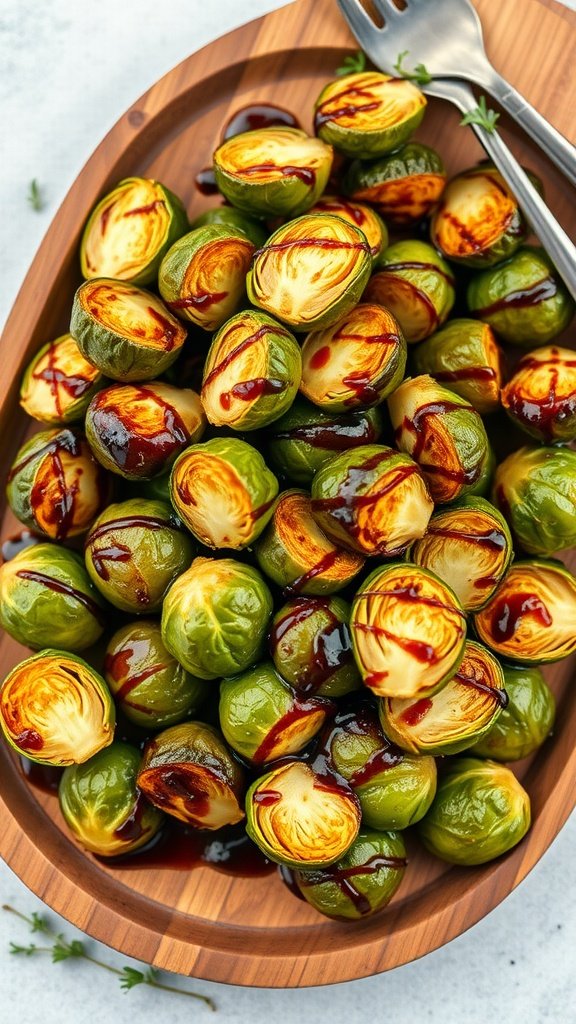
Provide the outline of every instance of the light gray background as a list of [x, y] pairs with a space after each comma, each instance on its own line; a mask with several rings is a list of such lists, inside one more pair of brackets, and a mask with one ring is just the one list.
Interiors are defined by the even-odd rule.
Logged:
[[[115, 1024], [133, 1016], [141, 1024], [197, 1021], [304, 1024], [326, 1015], [330, 1024], [358, 1024], [374, 1020], [388, 1024], [482, 1024], [486, 1021], [496, 1024], [576, 1024], [574, 977], [576, 966], [576, 821], [573, 817], [531, 876], [494, 912], [464, 936], [418, 962], [379, 977], [324, 989], [277, 992], [236, 988], [198, 982], [195, 987], [216, 999], [219, 1013], [214, 1017], [198, 1003], [141, 987], [123, 995], [114, 979], [85, 964], [72, 962], [52, 966], [48, 959], [9, 957], [8, 941], [29, 942], [25, 926], [0, 910], [0, 1022], [4, 1024]], [[0, 220], [2, 236], [0, 247], [0, 319], [4, 319], [46, 228], [87, 157], [116, 119], [148, 86], [188, 54], [227, 30], [282, 5], [274, 0], [169, 0], [159, 3], [148, 0], [0, 0]], [[42, 907], [9, 870], [0, 863], [0, 899], [28, 912]], [[31, 178], [39, 180], [46, 207], [38, 214], [25, 201]], [[92, 942], [95, 953], [116, 963], [124, 961], [113, 952]], [[64, 922], [59, 922], [68, 934], [74, 931]]]

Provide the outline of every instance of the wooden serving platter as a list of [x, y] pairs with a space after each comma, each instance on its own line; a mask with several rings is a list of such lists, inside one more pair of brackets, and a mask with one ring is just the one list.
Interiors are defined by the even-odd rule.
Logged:
[[[138, 868], [137, 860], [121, 868], [103, 864], [77, 846], [63, 826], [55, 797], [29, 786], [7, 747], [0, 743], [0, 765], [2, 776], [0, 853], [36, 895], [84, 931], [129, 955], [182, 974], [237, 984], [272, 987], [317, 985], [367, 976], [413, 960], [457, 936], [497, 905], [528, 873], [559, 831], [576, 801], [576, 697], [574, 659], [546, 671], [559, 701], [556, 733], [533, 758], [516, 767], [532, 797], [533, 827], [522, 844], [496, 863], [469, 870], [453, 868], [429, 857], [409, 840], [412, 858], [403, 885], [389, 907], [377, 917], [348, 926], [325, 920], [288, 893], [275, 873], [255, 878], [230, 877], [205, 866], [191, 870]], [[292, 110], [310, 131], [313, 100], [346, 53], [356, 49], [333, 0], [301, 0], [227, 35], [181, 63], [126, 112], [95, 152], [70, 191], [49, 230], [26, 279], [6, 327], [0, 349], [3, 381], [9, 383], [0, 408], [0, 474], [4, 477], [28, 426], [16, 403], [21, 371], [39, 346], [67, 329], [72, 296], [79, 281], [77, 247], [84, 220], [96, 200], [120, 178], [134, 174], [156, 177], [184, 198], [192, 217], [215, 203], [194, 189], [194, 175], [208, 163], [223, 124], [239, 107], [254, 101], [270, 101]], [[575, 138], [572, 77], [576, 61], [576, 16], [549, 0], [476, 0], [485, 28], [488, 51], [496, 64], [566, 136]], [[458, 115], [444, 104], [432, 102], [419, 137], [439, 148], [451, 173], [476, 161], [481, 153], [471, 131], [458, 128]], [[576, 232], [574, 194], [548, 161], [517, 130], [509, 135], [515, 150], [545, 181], [547, 200], [568, 231]], [[25, 652], [5, 636], [0, 640], [0, 668], [4, 674]], [[6, 512], [1, 536], [12, 532], [15, 522]]]

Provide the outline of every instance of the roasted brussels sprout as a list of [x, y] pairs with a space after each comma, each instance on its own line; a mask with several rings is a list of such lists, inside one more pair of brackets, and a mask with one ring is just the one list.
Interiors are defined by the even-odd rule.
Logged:
[[328, 598], [300, 597], [289, 602], [276, 613], [271, 625], [269, 641], [271, 654], [278, 672], [300, 692], [328, 697], [340, 697], [358, 688], [362, 682], [353, 656], [349, 627], [350, 605], [339, 597]]
[[407, 379], [387, 400], [397, 446], [418, 464], [426, 480], [435, 503], [449, 503], [467, 494], [482, 494], [488, 489], [493, 467], [493, 456], [482, 419], [478, 413], [467, 401], [441, 385], [426, 374]]
[[333, 152], [331, 147], [319, 139], [310, 137], [301, 129], [285, 126], [274, 126], [242, 133], [225, 140], [214, 153], [214, 172], [218, 188], [233, 206], [250, 215], [294, 217], [310, 208], [324, 191], [332, 168]]
[[147, 479], [164, 472], [182, 449], [189, 444], [201, 440], [206, 420], [199, 396], [193, 390], [181, 388], [155, 380], [144, 385], [117, 384], [102, 390], [93, 398], [86, 415], [86, 435], [94, 456], [106, 469], [129, 480]]
[[454, 279], [449, 267], [433, 247], [417, 239], [397, 242], [385, 249], [376, 262], [374, 275], [369, 282], [363, 297], [365, 301], [379, 304], [387, 308], [397, 319], [408, 343], [418, 342], [426, 338], [441, 326], [447, 318], [455, 301]]
[[85, 279], [104, 277], [127, 281], [140, 285], [154, 285], [162, 257], [171, 245], [188, 230], [188, 218], [181, 200], [160, 183], [151, 179], [131, 177], [123, 180], [96, 205], [87, 222], [80, 248], [81, 271]]
[[494, 412], [500, 407], [500, 392], [503, 382], [503, 354], [489, 325], [476, 320], [466, 319], [454, 319], [416, 348], [412, 355], [412, 363], [417, 374], [428, 374], [467, 401], [483, 416]]
[[530, 435], [546, 443], [576, 441], [576, 352], [565, 348], [550, 346], [535, 350], [521, 359], [511, 380], [504, 386], [501, 397], [503, 407], [514, 422]]
[[441, 509], [432, 516], [426, 534], [411, 547], [410, 556], [412, 561], [432, 571], [450, 586], [466, 611], [477, 611], [486, 604], [505, 575], [513, 555], [511, 535], [504, 517], [485, 499], [475, 496], [466, 496], [448, 507]]
[[523, 447], [510, 455], [497, 468], [494, 481], [494, 500], [508, 520], [513, 535], [527, 553], [547, 555], [573, 546], [576, 542], [576, 452], [570, 448], [552, 447]]
[[246, 310], [227, 321], [214, 337], [205, 362], [202, 390], [202, 401], [210, 422], [217, 426], [227, 426], [237, 430], [248, 431], [264, 427], [280, 417], [291, 405], [297, 393], [302, 371], [302, 359], [300, 349], [293, 335], [269, 316], [257, 311]]
[[358, 303], [367, 283], [372, 264], [370, 247], [363, 232], [356, 226], [330, 214], [309, 214], [291, 221], [279, 228], [256, 254], [247, 278], [248, 297], [252, 303], [299, 331], [307, 331], [330, 326], [342, 318]]
[[289, 595], [304, 594], [330, 594], [342, 589], [358, 574], [365, 560], [360, 556], [341, 549], [328, 538], [319, 526], [313, 514], [310, 498], [306, 492], [294, 489], [283, 492], [278, 500], [271, 523], [255, 546], [255, 554], [262, 571]]
[[69, 651], [80, 651], [96, 642], [102, 633], [105, 625], [105, 610], [99, 594], [89, 579], [80, 555], [59, 545], [40, 543], [26, 548], [0, 568], [0, 627], [20, 643], [36, 650], [53, 643], [56, 629], [60, 648]]
[[85, 541], [85, 557], [88, 574], [102, 595], [119, 610], [134, 613], [148, 613], [159, 611], [168, 586], [189, 566], [193, 552], [192, 542], [173, 515], [172, 510], [164, 502], [135, 498], [107, 507], [93, 525]]
[[332, 540], [364, 555], [389, 556], [403, 552], [411, 542], [424, 534], [434, 507], [426, 484], [415, 462], [406, 455], [384, 446], [368, 445], [338, 455], [326, 463], [316, 474], [312, 483], [312, 513], [319, 524]]
[[109, 498], [111, 487], [104, 471], [94, 458], [83, 436], [75, 430], [65, 429], [39, 432], [24, 443], [18, 452], [7, 478], [7, 500], [14, 514], [23, 524], [42, 534], [59, 541], [85, 533]]
[[162, 813], [145, 799], [137, 788], [136, 779], [141, 759], [140, 751], [124, 742], [115, 742], [110, 747], [96, 754], [86, 763], [67, 767], [62, 775], [58, 793], [61, 812], [67, 824], [80, 843], [98, 856], [111, 857], [132, 852], [143, 846], [157, 834], [164, 820]]
[[346, 156], [364, 159], [381, 156], [392, 151], [407, 142], [422, 120], [427, 101], [420, 90], [411, 82], [402, 78], [395, 78], [379, 72], [367, 71], [349, 75], [331, 82], [323, 89], [315, 103], [314, 128], [320, 138], [333, 145]]
[[71, 653], [47, 648], [15, 666], [5, 679], [0, 690], [0, 725], [8, 743], [21, 754], [37, 763], [61, 766], [84, 762], [112, 742], [115, 724], [114, 705], [104, 679], [84, 661]]
[[358, 590], [352, 605], [351, 629], [354, 652], [364, 683], [379, 696], [411, 699], [432, 696], [456, 673], [464, 654], [466, 627], [465, 615], [453, 591], [434, 574], [418, 566], [402, 563], [393, 563], [378, 568], [371, 573]]
[[354, 161], [344, 175], [344, 191], [355, 200], [364, 200], [374, 205], [387, 222], [396, 225], [409, 225], [428, 215], [442, 194], [446, 183], [446, 172], [439, 154], [433, 149], [418, 142], [410, 142], [388, 156], [370, 162]]
[[151, 739], [144, 749], [142, 762], [137, 778], [137, 785], [151, 802], [165, 812], [197, 828], [216, 831], [226, 825], [238, 823], [245, 817], [241, 804], [244, 790], [244, 773], [238, 762], [231, 756], [221, 735], [216, 728], [201, 722], [186, 722], [168, 728]]
[[190, 225], [192, 230], [212, 224], [217, 224], [241, 229], [254, 245], [258, 248], [264, 245], [269, 235], [269, 231], [263, 226], [262, 222], [253, 218], [230, 205], [222, 205], [206, 211], [195, 219]]
[[452, 761], [440, 780], [435, 800], [430, 810], [419, 826], [419, 836], [428, 850], [441, 859], [453, 864], [471, 866], [488, 862], [514, 847], [524, 836], [530, 827], [531, 817], [529, 796], [509, 769], [495, 762], [466, 757]]
[[84, 357], [110, 378], [125, 382], [149, 380], [159, 376], [175, 361], [186, 338], [186, 330], [157, 297], [150, 292], [130, 284], [105, 278], [96, 278], [81, 284], [75, 295], [71, 314], [70, 332]]
[[368, 241], [373, 259], [377, 258], [381, 252], [388, 244], [388, 232], [386, 226], [378, 213], [363, 203], [354, 201], [345, 197], [332, 195], [324, 195], [314, 206], [310, 213], [325, 213], [338, 216], [360, 228]]
[[250, 545], [260, 534], [273, 514], [275, 500], [278, 493], [278, 480], [266, 466], [260, 453], [248, 443], [236, 438], [216, 438], [202, 444], [189, 447], [176, 459], [171, 476], [171, 499], [177, 514], [200, 542], [211, 549], [223, 548], [240, 549]]
[[20, 392], [20, 403], [25, 412], [34, 419], [56, 426], [81, 421], [92, 397], [103, 385], [103, 377], [98, 369], [85, 359], [71, 335], [65, 334], [44, 345], [29, 363], [23, 377]]
[[400, 384], [404, 376], [407, 354], [407, 347], [398, 323], [388, 310], [379, 305], [366, 303], [357, 306], [333, 326], [308, 333], [302, 348], [302, 376], [300, 391], [311, 401], [326, 411], [343, 413], [352, 408], [377, 405]]
[[551, 260], [542, 249], [526, 246], [517, 251], [512, 257], [497, 266], [484, 270], [473, 276], [467, 291], [468, 306], [472, 314], [490, 325], [502, 340], [509, 343], [530, 348], [548, 343], [568, 326], [574, 314], [574, 303], [555, 271]]
[[471, 754], [504, 762], [519, 760], [534, 752], [550, 734], [554, 723], [555, 711], [555, 699], [539, 668], [535, 666], [529, 667], [504, 666], [504, 678], [508, 703], [493, 726], [470, 750]]

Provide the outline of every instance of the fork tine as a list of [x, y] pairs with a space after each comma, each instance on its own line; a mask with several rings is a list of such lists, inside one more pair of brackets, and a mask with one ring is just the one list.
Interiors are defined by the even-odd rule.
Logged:
[[372, 0], [375, 7], [383, 17], [389, 20], [393, 20], [401, 15], [401, 12], [392, 0]]
[[374, 42], [374, 33], [380, 31], [360, 2], [360, 0], [336, 0], [353, 33], [364, 50], [369, 54], [369, 51]]

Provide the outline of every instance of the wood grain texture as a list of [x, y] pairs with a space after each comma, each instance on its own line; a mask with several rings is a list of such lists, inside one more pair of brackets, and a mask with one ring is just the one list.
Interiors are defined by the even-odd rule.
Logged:
[[[554, 736], [535, 757], [517, 768], [532, 797], [534, 824], [524, 843], [496, 863], [469, 870], [451, 868], [425, 855], [409, 837], [411, 864], [402, 887], [390, 906], [376, 918], [346, 926], [320, 919], [309, 907], [289, 895], [275, 875], [257, 879], [231, 878], [207, 868], [184, 871], [107, 867], [79, 848], [66, 832], [54, 798], [29, 788], [6, 746], [0, 748], [2, 779], [0, 853], [33, 891], [82, 930], [129, 955], [183, 974], [244, 985], [273, 986], [316, 985], [367, 976], [422, 956], [465, 930], [500, 902], [528, 873], [556, 835], [575, 803], [576, 698], [573, 660], [546, 672], [558, 698], [558, 724]], [[331, 0], [302, 0], [240, 29], [187, 59], [148, 91], [119, 121], [92, 156], [57, 213], [24, 283], [6, 327], [0, 348], [3, 381], [9, 382], [0, 410], [0, 472], [4, 476], [28, 426], [17, 405], [17, 389], [23, 367], [38, 347], [67, 328], [72, 295], [79, 281], [77, 245], [86, 214], [104, 191], [124, 175], [143, 174], [159, 178], [183, 198], [192, 217], [214, 203], [194, 192], [193, 175], [207, 163], [227, 116], [246, 102], [269, 99], [295, 111], [309, 129], [313, 99], [347, 52], [357, 49]], [[496, 66], [568, 137], [574, 137], [572, 73], [576, 62], [576, 17], [550, 0], [476, 0], [484, 25], [488, 51]], [[458, 115], [443, 104], [433, 102], [419, 137], [440, 149], [451, 173], [474, 162], [481, 153], [471, 133], [457, 127]], [[502, 122], [514, 150], [545, 179], [547, 199], [569, 232], [576, 232], [573, 194], [551, 164], [503, 118]], [[5, 636], [0, 642], [0, 666], [4, 672], [23, 656], [22, 648]], [[5, 512], [4, 536], [15, 524]]]

